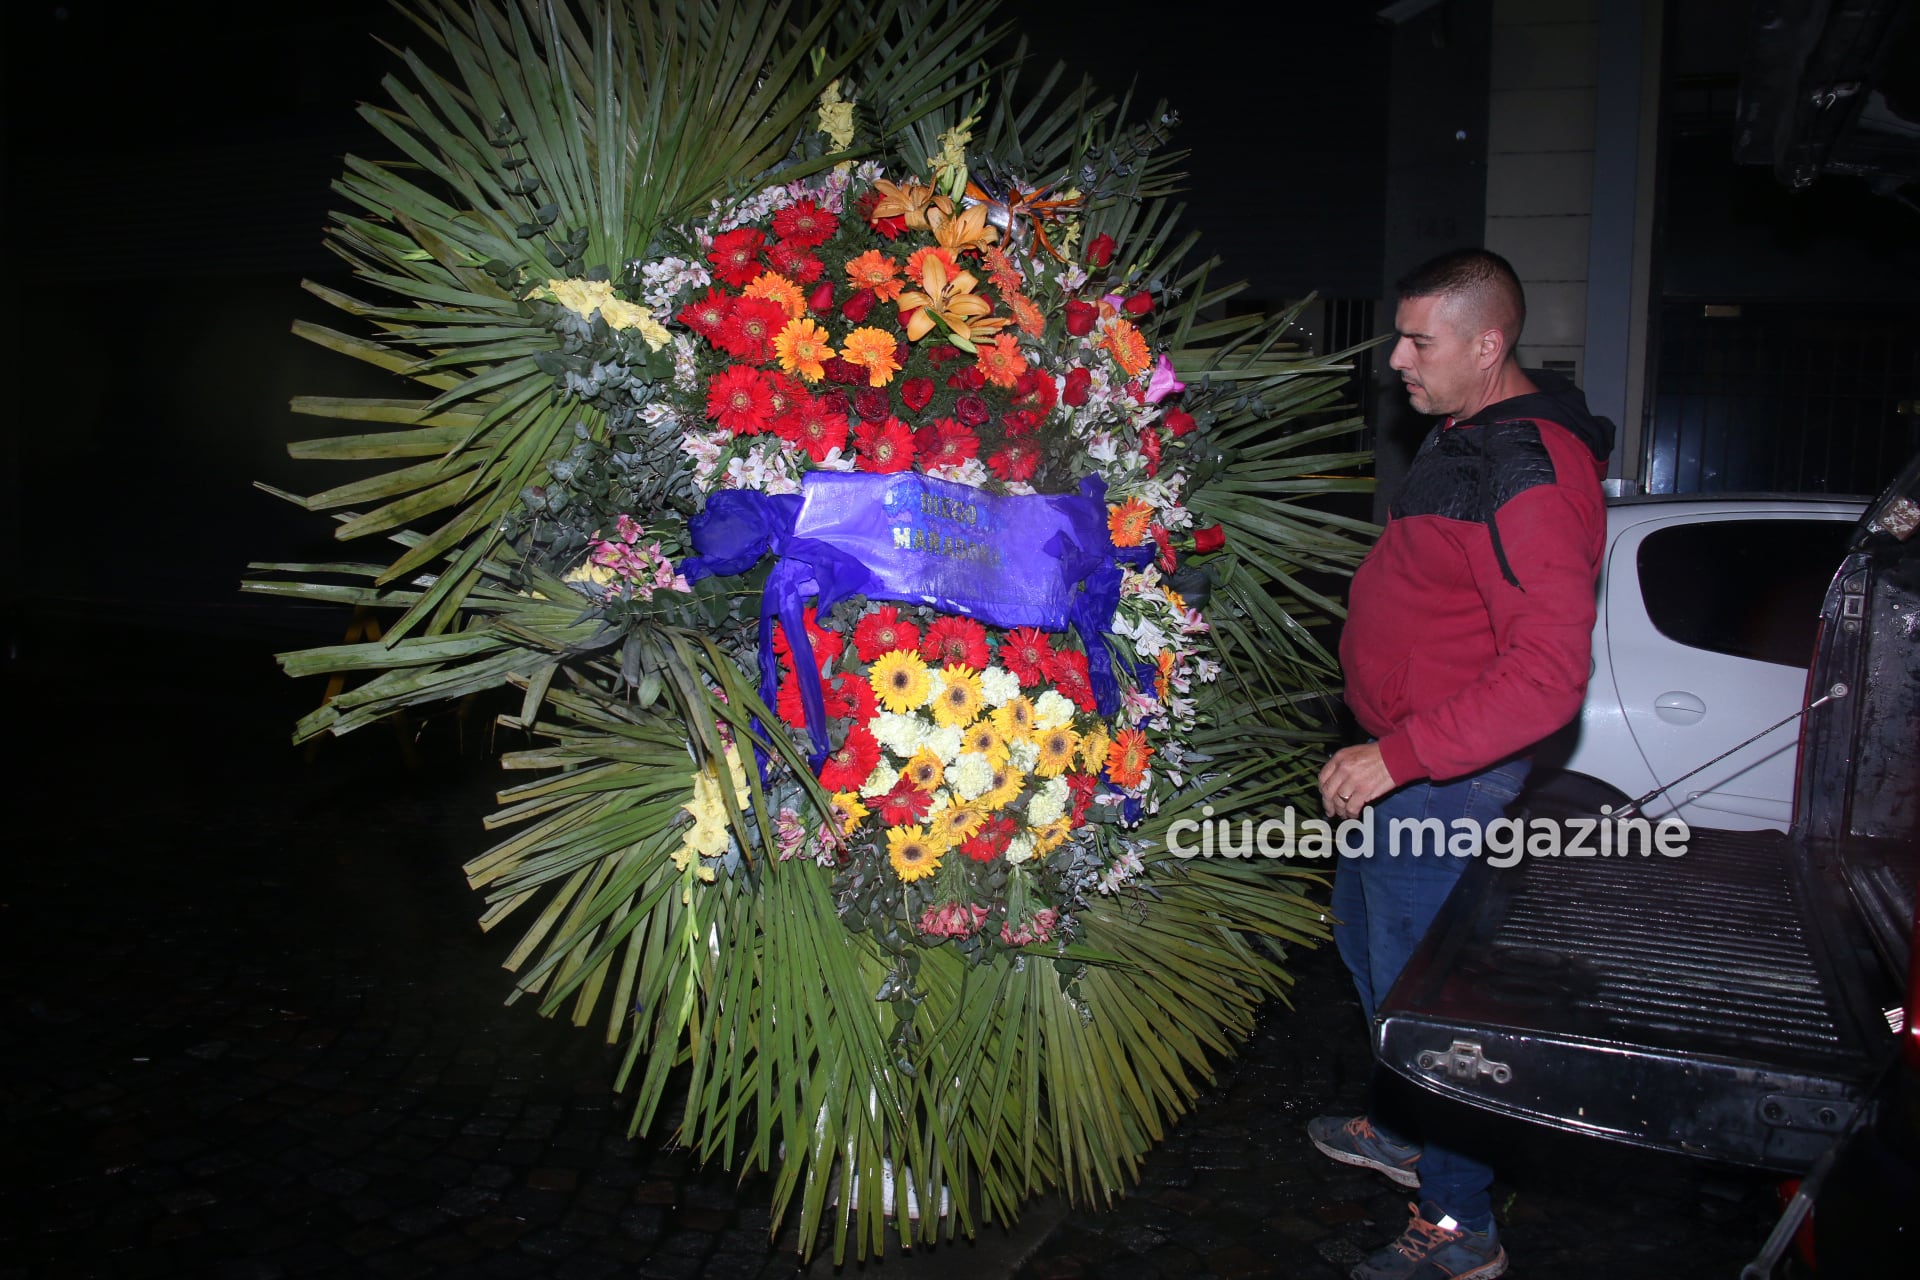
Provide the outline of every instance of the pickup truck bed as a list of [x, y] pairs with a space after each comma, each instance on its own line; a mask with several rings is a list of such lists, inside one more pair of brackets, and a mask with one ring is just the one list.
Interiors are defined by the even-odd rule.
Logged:
[[1893, 1038], [1884, 1014], [1900, 997], [1832, 886], [1815, 876], [1784, 833], [1695, 831], [1683, 857], [1533, 858], [1504, 870], [1482, 863], [1470, 869], [1390, 997], [1377, 1031], [1382, 1059], [1429, 1088], [1503, 1113], [1631, 1143], [1756, 1166], [1803, 1170], [1840, 1134], [1867, 1093]]

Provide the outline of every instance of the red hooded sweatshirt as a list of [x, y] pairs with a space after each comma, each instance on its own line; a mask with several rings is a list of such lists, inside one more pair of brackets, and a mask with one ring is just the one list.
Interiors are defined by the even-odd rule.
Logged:
[[1588, 413], [1583, 398], [1570, 384], [1529, 374], [1543, 390], [1491, 404], [1469, 419], [1445, 422], [1423, 441], [1379, 540], [1355, 575], [1340, 648], [1348, 702], [1362, 727], [1377, 739], [1394, 783], [1457, 778], [1521, 753], [1574, 718], [1590, 673], [1595, 591], [1605, 537], [1605, 509], [1599, 485], [1611, 447], [1612, 425]]

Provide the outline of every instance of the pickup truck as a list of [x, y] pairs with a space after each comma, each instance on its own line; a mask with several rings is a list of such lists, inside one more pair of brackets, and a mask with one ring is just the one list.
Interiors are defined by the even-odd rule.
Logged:
[[[1851, 1197], [1896, 1197], [1884, 1214], [1816, 1201], [1815, 1233], [1827, 1219], [1849, 1222], [1852, 1235], [1818, 1251], [1855, 1262], [1827, 1274], [1909, 1274], [1920, 1217], [1920, 959], [1916, 959], [1916, 886], [1920, 881], [1920, 536], [1920, 457], [1865, 512], [1826, 591], [1801, 715], [1792, 825], [1787, 831], [1690, 829], [1680, 857], [1650, 851], [1650, 841], [1614, 840], [1612, 857], [1528, 856], [1504, 868], [1483, 857], [1470, 867], [1378, 1012], [1372, 1032], [1383, 1065], [1452, 1100], [1567, 1131], [1793, 1175], [1852, 1169]], [[1886, 1271], [1870, 1258], [1905, 1258]]]

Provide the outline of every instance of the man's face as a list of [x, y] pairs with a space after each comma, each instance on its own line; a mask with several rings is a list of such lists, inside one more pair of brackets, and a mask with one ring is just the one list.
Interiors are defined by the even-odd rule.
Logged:
[[1394, 318], [1398, 336], [1388, 363], [1406, 383], [1413, 409], [1428, 415], [1459, 415], [1468, 405], [1481, 376], [1476, 336], [1462, 332], [1454, 300], [1441, 295], [1401, 299]]

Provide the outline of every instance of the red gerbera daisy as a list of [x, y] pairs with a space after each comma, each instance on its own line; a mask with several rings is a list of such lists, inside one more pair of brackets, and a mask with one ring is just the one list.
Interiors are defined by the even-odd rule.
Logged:
[[[843, 651], [844, 639], [838, 632], [820, 625], [815, 608], [807, 607], [803, 613], [803, 625], [816, 662], [824, 671], [828, 663], [838, 659]], [[791, 664], [792, 650], [782, 624], [776, 621], [773, 640], [773, 650], [784, 663]]]
[[743, 365], [734, 365], [710, 380], [707, 401], [707, 416], [738, 436], [759, 434], [767, 426], [770, 415], [771, 396], [763, 372]]
[[714, 275], [725, 283], [737, 288], [743, 288], [757, 276], [761, 269], [758, 258], [766, 242], [764, 234], [755, 228], [741, 228], [715, 236], [712, 250], [707, 255], [708, 261], [714, 265]]
[[885, 653], [898, 650], [917, 650], [919, 645], [919, 631], [913, 623], [899, 617], [898, 610], [891, 606], [883, 606], [862, 618], [855, 628], [854, 635], [855, 650], [862, 662], [871, 663]]
[[1017, 439], [1010, 441], [1001, 449], [989, 457], [988, 466], [998, 478], [1004, 482], [1026, 481], [1036, 473], [1040, 459], [1039, 450], [1032, 444]]
[[1030, 626], [1011, 631], [1002, 639], [999, 649], [1000, 663], [1014, 674], [1022, 687], [1039, 684], [1048, 678], [1048, 669], [1055, 656], [1050, 640], [1046, 633]]
[[822, 786], [831, 791], [856, 790], [873, 771], [880, 759], [880, 746], [865, 725], [855, 724], [850, 727], [841, 745], [826, 757], [819, 775]]
[[831, 403], [819, 397], [808, 396], [798, 403], [793, 413], [782, 423], [776, 423], [776, 430], [784, 426], [791, 434], [782, 433], [782, 438], [799, 445], [816, 462], [823, 462], [834, 449], [846, 447], [849, 425], [844, 410], [836, 410]]
[[1084, 824], [1085, 814], [1091, 805], [1098, 786], [1098, 779], [1096, 775], [1087, 773], [1073, 773], [1068, 775], [1067, 779], [1072, 805], [1070, 819], [1073, 826], [1078, 827]]
[[962, 842], [960, 849], [969, 858], [982, 862], [991, 862], [1005, 852], [1018, 828], [1017, 822], [1010, 816], [1001, 815], [992, 818], [972, 837]]
[[798, 681], [790, 662], [782, 662], [781, 667], [782, 674], [777, 693], [775, 710], [782, 721], [793, 728], [806, 728], [806, 721], [804, 707], [801, 698]]
[[970, 618], [944, 617], [933, 623], [922, 638], [920, 646], [921, 657], [931, 666], [938, 668], [951, 664], [960, 664], [976, 672], [985, 670], [989, 663], [989, 651], [984, 627]]
[[885, 825], [902, 826], [920, 822], [926, 815], [931, 803], [931, 795], [914, 786], [907, 778], [902, 777], [892, 789], [878, 799], [873, 809]]
[[915, 433], [916, 456], [923, 469], [958, 465], [976, 456], [979, 448], [979, 438], [970, 430], [953, 419], [939, 419]]
[[769, 395], [770, 413], [772, 420], [790, 416], [797, 411], [802, 400], [810, 397], [803, 385], [794, 379], [782, 373], [769, 371], [766, 376]]
[[822, 209], [811, 199], [797, 201], [774, 215], [773, 228], [782, 241], [804, 247], [817, 247], [831, 238], [837, 229], [837, 216]]
[[717, 345], [717, 336], [723, 328], [731, 313], [735, 297], [718, 288], [711, 288], [703, 297], [688, 304], [679, 310], [677, 318], [690, 329]]
[[1072, 701], [1083, 711], [1092, 712], [1096, 711], [1096, 702], [1091, 688], [1086, 655], [1076, 650], [1062, 650], [1055, 653], [1046, 673], [1057, 690]]
[[768, 251], [768, 259], [776, 272], [798, 285], [809, 285], [820, 279], [824, 271], [824, 266], [820, 259], [798, 243], [782, 241]]
[[1042, 419], [1057, 405], [1058, 390], [1052, 375], [1041, 369], [1031, 368], [1020, 376], [1015, 385], [1014, 403], [1018, 408], [1031, 410]]
[[841, 672], [831, 683], [832, 690], [838, 695], [838, 701], [845, 709], [840, 715], [862, 725], [872, 720], [877, 711], [877, 697], [870, 682], [866, 677], [850, 672]]
[[735, 301], [725, 322], [711, 341], [735, 358], [756, 362], [764, 362], [773, 358], [774, 340], [790, 318], [779, 304], [767, 298], [743, 297]]
[[857, 465], [860, 470], [878, 473], [892, 473], [908, 469], [913, 463], [915, 452], [912, 436], [906, 425], [895, 418], [889, 417], [881, 422], [863, 421], [856, 432], [855, 445], [860, 456]]

